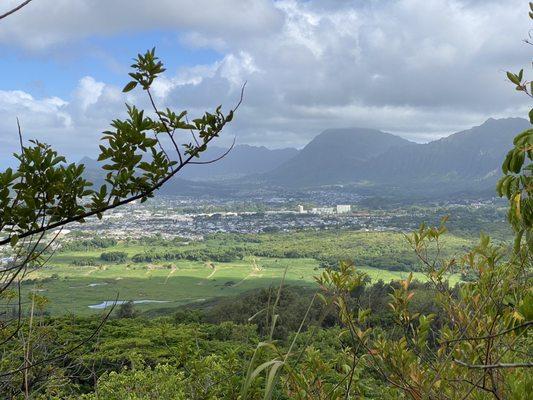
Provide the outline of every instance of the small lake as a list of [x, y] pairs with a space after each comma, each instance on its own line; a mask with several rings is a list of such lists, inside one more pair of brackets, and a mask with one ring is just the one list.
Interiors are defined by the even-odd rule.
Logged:
[[[93, 305], [89, 305], [88, 307], [92, 309], [104, 309], [108, 307], [115, 305], [113, 304], [119, 305], [127, 303], [129, 301], [119, 300], [109, 300], [107, 301], [103, 301], [102, 303]], [[146, 299], [148, 300], [136, 300], [132, 302], [135, 304], [156, 303], [167, 303], [171, 301], [155, 300], [150, 300]]]

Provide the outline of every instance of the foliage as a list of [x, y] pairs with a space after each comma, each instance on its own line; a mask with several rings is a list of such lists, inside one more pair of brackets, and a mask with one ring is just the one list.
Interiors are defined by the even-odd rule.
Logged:
[[137, 314], [136, 310], [135, 310], [133, 301], [130, 300], [123, 303], [119, 305], [118, 309], [116, 314], [118, 318], [134, 318]]
[[79, 239], [62, 244], [61, 251], [84, 251], [96, 249], [102, 249], [110, 247], [117, 245], [117, 241], [112, 238], [98, 237], [94, 237], [89, 239]]
[[[35, 140], [30, 140], [30, 146], [24, 146], [20, 131], [21, 153], [15, 155], [19, 163], [16, 169], [9, 168], [0, 174], [0, 231], [2, 235], [0, 246], [9, 243], [14, 247], [19, 239], [42, 233], [74, 221], [83, 222], [85, 218], [95, 215], [101, 218], [104, 211], [138, 199], [144, 201], [175, 174], [205, 151], [209, 142], [218, 137], [222, 129], [233, 117], [233, 110], [224, 116], [219, 105], [214, 114], [207, 113], [189, 123], [183, 122], [187, 114], [184, 110], [178, 114], [169, 109], [160, 112], [153, 101], [149, 87], [164, 69], [162, 63], [155, 55], [155, 48], [143, 55], [139, 54], [133, 67], [135, 71], [130, 74], [134, 80], [126, 86], [125, 91], [130, 91], [138, 82], [148, 94], [157, 118], [153, 119], [134, 106], [127, 105], [128, 118], [124, 120], [116, 119], [111, 124], [111, 130], [105, 131], [102, 140], [105, 144], [100, 145], [99, 161], [107, 161], [102, 168], [107, 172], [104, 183], [98, 190], [91, 189], [92, 184], [83, 177], [84, 165], [66, 164], [66, 159], [48, 145]], [[185, 130], [194, 140], [195, 144], [189, 143], [180, 148], [174, 135]], [[172, 158], [158, 136], [165, 133], [173, 146], [174, 155], [178, 160]]]
[[[225, 115], [219, 105], [215, 111], [187, 122], [187, 111], [177, 113], [168, 108], [161, 112], [153, 100], [150, 90], [151, 85], [164, 70], [162, 62], [155, 56], [155, 48], [139, 55], [132, 66], [134, 71], [129, 75], [134, 79], [123, 89], [130, 92], [138, 83], [149, 97], [154, 117], [132, 105], [127, 104], [127, 119], [113, 119], [110, 130], [104, 131], [98, 161], [104, 161], [105, 183], [96, 189], [85, 177], [83, 164], [70, 163], [49, 145], [32, 139], [26, 146], [19, 125], [20, 154], [14, 154], [19, 166], [0, 172], [0, 246], [11, 246], [12, 261], [0, 271], [0, 298], [2, 306], [9, 311], [0, 323], [0, 342], [2, 347], [17, 343], [19, 352], [23, 357], [9, 359], [12, 363], [2, 365], [1, 384], [9, 394], [14, 377], [22, 370], [24, 395], [28, 398], [30, 391], [39, 389], [29, 376], [59, 357], [45, 339], [47, 335], [37, 336], [30, 334], [39, 327], [33, 323], [33, 304], [28, 321], [23, 314], [21, 284], [29, 270], [43, 268], [53, 251], [52, 245], [62, 231], [49, 232], [74, 222], [83, 223], [86, 218], [94, 216], [102, 218], [104, 212], [137, 200], [143, 202], [154, 195], [155, 191], [187, 165], [203, 163], [197, 160], [211, 141], [219, 136], [224, 126], [233, 119], [234, 109]], [[125, 260], [125, 253], [102, 253], [102, 260], [120, 262]], [[47, 348], [41, 360], [33, 360], [33, 349]], [[102, 248], [110, 244], [104, 241], [94, 241], [87, 246]], [[28, 323], [28, 336], [23, 336]], [[96, 331], [86, 338], [91, 339]]]
[[[533, 222], [533, 129], [528, 129], [515, 137], [513, 141], [514, 148], [509, 151], [502, 165], [502, 171], [504, 175], [499, 181], [497, 187], [497, 191], [500, 197], [506, 197], [509, 201], [509, 205], [508, 218], [516, 233], [515, 248], [519, 248], [523, 235], [530, 247], [533, 247], [533, 235], [530, 230]], [[522, 92], [533, 99], [533, 81], [527, 81], [524, 77], [524, 72], [522, 68], [518, 73], [507, 72], [507, 77], [515, 87], [517, 91]], [[531, 124], [533, 124], [533, 107], [529, 112], [529, 119]], [[531, 10], [529, 14], [530, 18], [533, 19], [533, 2], [529, 4]], [[531, 44], [527, 40], [526, 43]]]
[[[420, 308], [418, 304], [420, 295], [425, 293], [426, 287], [414, 284], [411, 276], [397, 284], [392, 284], [388, 294], [391, 313], [390, 325], [384, 318], [379, 325], [372, 317], [372, 307], [365, 307], [360, 293], [366, 282], [366, 276], [351, 263], [343, 262], [338, 269], [326, 269], [317, 279], [323, 293], [318, 295], [327, 309], [335, 310], [341, 330], [336, 336], [339, 349], [336, 355], [345, 354], [340, 362], [315, 349], [320, 342], [315, 338], [305, 341], [299, 351], [292, 351], [292, 343], [287, 350], [268, 339], [263, 344], [274, 353], [274, 358], [268, 359], [256, 367], [257, 374], [250, 374], [251, 380], [264, 370], [267, 376], [277, 377], [293, 398], [344, 398], [350, 396], [386, 398], [435, 399], [461, 399], [470, 397], [481, 399], [526, 399], [533, 384], [527, 368], [533, 366], [527, 354], [533, 345], [530, 335], [533, 313], [530, 271], [532, 258], [526, 248], [517, 254], [504, 247], [492, 245], [488, 237], [482, 234], [479, 244], [458, 261], [441, 257], [439, 251], [441, 238], [446, 232], [445, 226], [429, 227], [423, 225], [417, 230], [407, 238], [422, 263], [436, 304]], [[457, 262], [466, 271], [474, 271], [478, 279], [451, 288], [446, 279], [447, 273]], [[369, 376], [381, 379], [381, 383], [376, 386], [368, 386]], [[333, 375], [333, 366], [342, 361], [341, 375]], [[272, 384], [268, 380], [264, 387], [265, 395], [272, 391]], [[295, 334], [295, 344], [303, 343], [298, 336], [303, 336], [299, 330]]]
[[119, 263], [124, 263], [127, 259], [127, 253], [119, 251], [113, 251], [109, 252], [105, 252], [101, 253], [100, 258], [103, 261]]
[[[404, 236], [397, 232], [364, 232], [346, 229], [335, 229], [326, 231], [305, 230], [290, 232], [247, 234], [220, 233], [207, 236], [205, 240], [168, 248], [160, 249], [162, 240], [143, 252], [132, 255], [132, 261], [138, 263], [183, 260], [226, 262], [241, 260], [247, 256], [278, 258], [313, 258], [320, 262], [322, 266], [336, 266], [340, 260], [357, 260], [361, 265], [393, 271], [410, 271], [419, 269], [419, 260], [404, 245]], [[447, 246], [445, 250], [449, 254], [467, 248], [473, 241], [456, 236], [451, 236], [445, 239]]]

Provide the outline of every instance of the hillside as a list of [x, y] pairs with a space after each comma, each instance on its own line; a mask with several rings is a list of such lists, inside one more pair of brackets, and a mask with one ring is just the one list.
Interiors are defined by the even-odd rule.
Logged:
[[[298, 150], [293, 148], [277, 149], [269, 149], [263, 146], [237, 145], [222, 159], [213, 164], [199, 165], [192, 166], [183, 170], [181, 177], [190, 180], [206, 181], [223, 180], [242, 177], [246, 175], [265, 173], [274, 169], [286, 162], [298, 154]], [[202, 160], [206, 160], [216, 159], [226, 152], [226, 148], [213, 146], [208, 148], [206, 152], [202, 154]]]
[[518, 118], [490, 119], [481, 125], [426, 144], [416, 144], [390, 134], [375, 130], [354, 128], [326, 130], [310, 142], [296, 157], [264, 176], [265, 182], [290, 187], [299, 187], [334, 184], [364, 184], [365, 186], [396, 185], [415, 188], [437, 183], [443, 185], [440, 189], [449, 191], [470, 189], [482, 191], [491, 188], [500, 174], [501, 161], [512, 144], [513, 137], [519, 132], [530, 127], [528, 120]]
[[501, 161], [512, 145], [513, 136], [529, 127], [529, 122], [521, 118], [494, 119], [490, 118], [481, 125], [426, 144], [421, 144], [407, 148], [390, 150], [369, 162], [367, 166], [369, 177], [380, 182], [395, 181], [414, 182], [462, 180], [482, 181], [486, 180], [492, 182], [500, 175]]
[[347, 129], [333, 129], [327, 130], [320, 134], [301, 150], [299, 154], [284, 164], [265, 175], [266, 180], [271, 183], [289, 186], [308, 186], [324, 184], [332, 184], [344, 182], [350, 182], [360, 179], [364, 179], [363, 167], [367, 161], [392, 148], [409, 147], [415, 144], [394, 135], [373, 129], [355, 128]]
[[[209, 193], [222, 194], [240, 187], [252, 187], [258, 183], [266, 187], [280, 187], [290, 189], [298, 189], [340, 184], [352, 186], [363, 194], [384, 194], [406, 196], [425, 194], [433, 196], [451, 196], [468, 193], [476, 195], [493, 196], [494, 185], [500, 174], [501, 161], [511, 146], [513, 137], [530, 126], [527, 120], [518, 118], [490, 119], [480, 125], [425, 144], [414, 143], [392, 134], [373, 129], [360, 128], [328, 129], [317, 136], [300, 151], [291, 148], [276, 150], [246, 145], [238, 145], [224, 158], [213, 164], [188, 166], [162, 190], [162, 194], [188, 194]], [[95, 182], [101, 182], [101, 172], [95, 160], [85, 158], [81, 161], [86, 165], [86, 175]], [[218, 157], [227, 150], [219, 147], [213, 147], [201, 156], [203, 160], [210, 160]]]
[[[298, 150], [293, 148], [275, 149], [269, 149], [263, 146], [237, 145], [225, 156], [215, 163], [200, 165], [190, 165], [183, 169], [175, 179], [181, 179], [183, 184], [187, 181], [212, 182], [239, 178], [246, 175], [259, 174], [263, 174], [276, 168], [294, 157], [298, 154]], [[92, 181], [100, 182], [103, 173], [101, 167], [97, 161], [88, 157], [84, 157], [80, 162], [86, 166], [86, 176]], [[225, 153], [229, 149], [215, 146], [211, 146], [201, 155], [201, 160], [206, 161], [216, 159]], [[176, 192], [176, 187], [168, 189], [172, 192]], [[173, 182], [170, 186], [176, 186]]]

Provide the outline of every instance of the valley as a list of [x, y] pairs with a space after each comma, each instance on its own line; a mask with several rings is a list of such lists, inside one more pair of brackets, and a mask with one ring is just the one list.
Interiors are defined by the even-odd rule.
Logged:
[[[110, 214], [102, 220], [92, 219], [70, 231], [63, 232], [53, 255], [46, 266], [28, 274], [21, 287], [25, 297], [35, 292], [47, 299], [46, 312], [52, 315], [90, 315], [103, 312], [115, 302], [134, 301], [136, 310], [169, 313], [178, 308], [197, 307], [224, 298], [230, 298], [252, 290], [279, 286], [285, 273], [285, 284], [317, 290], [315, 279], [325, 267], [333, 267], [343, 260], [353, 261], [359, 270], [367, 274], [372, 282], [404, 279], [413, 271], [415, 279], [424, 280], [423, 275], [417, 272], [420, 265], [403, 234], [418, 227], [419, 220], [436, 225], [443, 216], [450, 215], [449, 232], [442, 244], [446, 251], [441, 255], [449, 257], [462, 253], [477, 243], [476, 230], [491, 229], [495, 235], [494, 240], [504, 242], [510, 237], [508, 231], [499, 231], [495, 228], [506, 216], [498, 202], [445, 205], [439, 207], [419, 205], [381, 210], [371, 210], [354, 203], [351, 212], [340, 214], [308, 214], [286, 209], [282, 203], [255, 203], [261, 211], [252, 211], [236, 201], [198, 202], [194, 206], [184, 198], [158, 197], [149, 203], [132, 205], [128, 211]], [[458, 268], [449, 278], [453, 284], [464, 278]]]

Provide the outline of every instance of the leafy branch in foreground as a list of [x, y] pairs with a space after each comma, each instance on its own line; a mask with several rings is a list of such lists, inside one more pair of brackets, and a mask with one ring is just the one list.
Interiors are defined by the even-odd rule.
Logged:
[[[514, 148], [509, 151], [502, 165], [502, 171], [504, 175], [499, 181], [497, 187], [497, 192], [500, 197], [506, 197], [510, 202], [508, 218], [512, 226], [516, 233], [515, 249], [518, 249], [524, 236], [529, 247], [533, 247], [533, 235], [530, 228], [533, 224], [533, 129], [530, 128], [516, 136], [513, 141]], [[533, 81], [528, 81], [524, 76], [524, 72], [522, 68], [518, 73], [507, 72], [507, 77], [512, 84], [516, 85], [516, 90], [525, 94], [533, 99]], [[533, 19], [533, 3], [529, 3], [530, 10], [529, 15], [530, 19]], [[529, 119], [531, 124], [533, 124], [533, 107], [529, 112]]]
[[[84, 177], [85, 168], [83, 164], [67, 163], [65, 158], [50, 146], [37, 140], [30, 140], [28, 145], [24, 145], [19, 125], [20, 153], [14, 155], [19, 165], [15, 168], [8, 168], [0, 174], [0, 245], [9, 248], [6, 253], [11, 256], [9, 263], [0, 265], [0, 304], [2, 308], [0, 322], [0, 345], [12, 345], [12, 341], [23, 334], [24, 320], [20, 284], [30, 271], [42, 267], [50, 258], [55, 250], [52, 246], [64, 226], [73, 222], [83, 223], [86, 218], [93, 216], [101, 218], [105, 212], [137, 200], [144, 202], [158, 189], [189, 164], [209, 163], [214, 160], [197, 161], [212, 140], [218, 138], [225, 125], [230, 122], [243, 99], [244, 85], [239, 100], [234, 109], [224, 114], [218, 106], [212, 114], [208, 112], [188, 123], [186, 110], [178, 113], [168, 108], [164, 111], [158, 110], [150, 91], [151, 85], [164, 70], [163, 64], [155, 55], [155, 48], [137, 56], [130, 76], [134, 79], [124, 88], [125, 92], [132, 90], [138, 83], [148, 94], [155, 118], [133, 105], [126, 105], [128, 118], [112, 120], [111, 129], [104, 132], [98, 160], [103, 162], [104, 182], [98, 189]], [[38, 364], [45, 364], [69, 352], [68, 348], [63, 353], [34, 362], [25, 360], [23, 366], [0, 372], [0, 379], [9, 379], [13, 373], [27, 370]], [[89, 340], [98, 332], [98, 328], [86, 339]], [[29, 352], [25, 344], [20, 351]], [[161, 135], [168, 135], [165, 141]]]
[[[0, 193], [0, 232], [4, 237], [0, 239], [0, 246], [9, 243], [15, 244], [20, 239], [56, 228], [72, 222], [83, 222], [85, 218], [95, 215], [101, 217], [103, 212], [135, 200], [145, 201], [161, 186], [206, 150], [209, 143], [219, 136], [224, 126], [233, 119], [234, 111], [241, 105], [243, 91], [236, 108], [224, 116], [219, 105], [213, 114], [208, 112], [189, 123], [185, 122], [186, 111], [177, 114], [170, 110], [160, 111], [154, 106], [158, 119], [153, 119], [134, 106], [127, 106], [128, 119], [115, 119], [111, 125], [113, 129], [105, 132], [102, 140], [107, 143], [100, 146], [99, 161], [108, 161], [102, 168], [107, 171], [105, 182], [98, 190], [92, 189], [92, 184], [83, 177], [84, 165], [65, 164], [65, 159], [47, 145], [34, 141], [30, 147], [23, 147], [21, 155], [16, 155], [20, 166], [15, 170], [9, 168], [0, 175], [2, 186]], [[149, 94], [150, 86], [163, 69], [153, 49], [144, 55], [139, 55], [135, 67], [138, 72], [132, 74], [135, 83], [139, 83]], [[177, 131], [184, 131], [195, 140], [180, 146], [176, 143]], [[158, 136], [163, 132], [167, 133], [174, 147], [173, 154], [165, 149], [165, 144]], [[130, 82], [124, 90], [129, 90], [133, 88]]]

